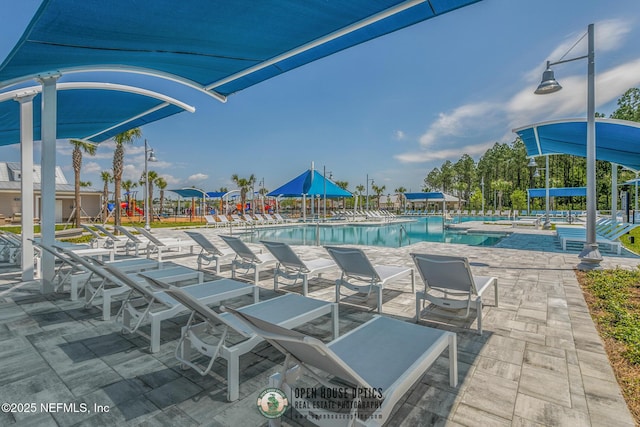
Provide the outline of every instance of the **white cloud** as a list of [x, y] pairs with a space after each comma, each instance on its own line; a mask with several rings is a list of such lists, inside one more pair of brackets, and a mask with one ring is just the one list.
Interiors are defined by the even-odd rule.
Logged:
[[208, 175], [201, 173], [196, 173], [196, 174], [189, 176], [187, 179], [188, 182], [197, 182], [202, 181], [208, 179]]
[[85, 173], [97, 173], [99, 174], [104, 169], [96, 162], [90, 161], [88, 162], [83, 162], [82, 168], [82, 172]]
[[485, 119], [486, 115], [498, 107], [489, 103], [464, 104], [457, 108], [450, 114], [440, 113], [438, 118], [419, 139], [421, 147], [426, 148], [431, 146], [435, 143], [440, 141], [443, 137], [452, 136], [463, 136], [468, 135], [473, 128]]
[[485, 143], [475, 144], [461, 147], [449, 148], [444, 148], [440, 150], [423, 150], [415, 152], [411, 152], [400, 154], [395, 156], [396, 159], [403, 163], [423, 163], [437, 160], [456, 159], [460, 157], [462, 153], [466, 153], [473, 157], [474, 156], [482, 154], [496, 142], [487, 142]]
[[396, 130], [395, 134], [394, 136], [396, 140], [401, 141], [406, 139], [406, 133], [401, 130]]

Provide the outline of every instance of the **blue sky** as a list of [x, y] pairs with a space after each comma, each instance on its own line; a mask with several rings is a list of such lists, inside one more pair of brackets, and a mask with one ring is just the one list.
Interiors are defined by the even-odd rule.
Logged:
[[[640, 2], [636, 0], [599, 1], [595, 0], [487, 0], [325, 58], [231, 96], [225, 105], [190, 88], [146, 77], [96, 74], [73, 75], [73, 80], [124, 82], [164, 92], [196, 107], [196, 113], [183, 113], [142, 128], [159, 161], [150, 167], [168, 180], [170, 188], [197, 186], [211, 192], [222, 186], [235, 189], [230, 177], [235, 173], [245, 178], [253, 173], [270, 191], [309, 168], [313, 160], [317, 169], [331, 171], [334, 180], [348, 181], [350, 190], [365, 182], [367, 174], [390, 193], [399, 186], [418, 192], [427, 173], [448, 159], [455, 162], [464, 152], [477, 159], [496, 142], [512, 142], [515, 136], [510, 129], [542, 120], [586, 116], [586, 60], [553, 67], [564, 90], [551, 96], [533, 96], [547, 59], [558, 60], [585, 33], [588, 23], [596, 24], [596, 95], [597, 111], [608, 115], [616, 109], [616, 101], [628, 88], [640, 86]], [[3, 1], [0, 22], [0, 60], [4, 59], [24, 30], [40, 0]], [[111, 168], [113, 143], [102, 143], [95, 157], [84, 157], [82, 179], [101, 189], [100, 172]], [[138, 180], [143, 169], [143, 141], [126, 148], [124, 178]], [[71, 181], [71, 148], [67, 141], [58, 141], [57, 162]], [[0, 161], [19, 161], [19, 146], [0, 147]], [[567, 58], [586, 54], [586, 38], [569, 53]], [[36, 163], [40, 157], [36, 146]]]

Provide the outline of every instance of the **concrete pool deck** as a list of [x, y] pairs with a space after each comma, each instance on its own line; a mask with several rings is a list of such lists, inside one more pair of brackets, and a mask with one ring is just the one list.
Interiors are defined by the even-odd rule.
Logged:
[[[448, 360], [444, 354], [397, 405], [387, 425], [491, 425], [634, 426], [634, 422], [626, 406], [572, 269], [578, 264], [577, 250], [561, 251], [559, 241], [548, 231], [472, 223], [465, 223], [475, 229], [514, 232], [493, 247], [484, 247], [424, 242], [401, 248], [363, 247], [373, 262], [411, 266], [411, 251], [468, 256], [475, 274], [498, 276], [500, 304], [494, 307], [492, 291], [484, 298], [483, 336], [478, 336], [471, 321], [421, 320], [421, 324], [457, 332], [460, 383], [455, 389], [448, 385]], [[226, 381], [220, 378], [226, 366], [217, 361], [213, 375], [202, 377], [190, 370], [182, 371], [173, 355], [186, 316], [165, 323], [159, 353], [149, 354], [147, 341], [139, 336], [123, 335], [113, 322], [102, 322], [97, 309], [85, 309], [81, 302], [70, 302], [67, 294], [39, 295], [37, 283], [20, 283], [17, 269], [5, 266], [0, 271], [0, 402], [29, 403], [86, 403], [91, 412], [0, 413], [0, 425], [89, 426], [103, 425], [258, 426], [267, 423], [255, 408], [256, 396], [267, 384], [267, 379], [283, 363], [283, 356], [265, 343], [241, 359], [240, 400], [226, 403]], [[383, 314], [410, 321], [415, 315], [415, 299], [408, 279], [390, 285], [383, 294]], [[340, 333], [345, 333], [373, 316], [374, 297], [365, 303], [345, 299], [340, 305]], [[337, 269], [309, 282], [310, 297], [334, 301]], [[635, 268], [640, 258], [625, 251], [621, 257], [605, 252], [603, 267]], [[320, 319], [300, 329], [324, 339], [329, 338], [329, 319]], [[196, 256], [186, 253], [166, 252], [163, 259], [196, 268]], [[261, 300], [275, 296], [271, 271], [260, 274]], [[302, 258], [329, 257], [321, 246], [295, 246]], [[200, 228], [195, 229], [221, 245], [225, 245], [217, 235], [225, 230]], [[186, 237], [181, 230], [153, 229], [158, 236]], [[230, 277], [230, 265], [225, 262], [220, 276]], [[109, 407], [109, 412], [96, 413], [93, 404]], [[286, 419], [284, 424], [299, 425], [299, 420]], [[249, 299], [238, 299], [236, 304], [246, 304]], [[239, 275], [238, 280], [250, 280], [250, 276]], [[206, 269], [210, 280], [214, 269]], [[301, 293], [300, 285], [291, 289]]]

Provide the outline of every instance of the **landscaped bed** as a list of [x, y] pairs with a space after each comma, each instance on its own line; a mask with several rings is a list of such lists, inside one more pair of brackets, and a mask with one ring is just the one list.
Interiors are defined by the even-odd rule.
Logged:
[[603, 341], [610, 361], [622, 390], [623, 394], [637, 425], [640, 425], [640, 269], [632, 270], [615, 269], [589, 272], [577, 272], [578, 280], [582, 288], [593, 319]]

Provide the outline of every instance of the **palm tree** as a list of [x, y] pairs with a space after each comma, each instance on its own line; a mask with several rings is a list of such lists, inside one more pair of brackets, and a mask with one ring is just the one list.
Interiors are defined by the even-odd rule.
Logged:
[[159, 213], [161, 216], [163, 212], [164, 200], [164, 191], [168, 184], [167, 184], [166, 180], [162, 177], [159, 177], [155, 180], [155, 184], [158, 188], [160, 193], [159, 204]]
[[124, 144], [132, 144], [134, 141], [142, 136], [142, 132], [140, 128], [134, 128], [114, 136], [114, 141], [116, 144], [116, 148], [114, 152], [113, 163], [114, 196], [114, 198], [116, 207], [114, 219], [115, 226], [121, 225], [121, 212], [120, 205], [122, 176], [124, 165]]
[[497, 190], [498, 194], [498, 208], [501, 212], [502, 208], [502, 200], [504, 192], [508, 191], [511, 187], [512, 183], [503, 179], [499, 179], [491, 182], [491, 187], [496, 190]]
[[253, 186], [256, 180], [255, 176], [252, 173], [249, 178], [240, 178], [237, 174], [233, 174], [231, 178], [233, 182], [237, 185], [240, 190], [242, 209], [246, 206], [246, 197], [247, 193]]
[[[365, 186], [361, 184], [357, 186], [356, 187], [356, 193], [359, 197], [359, 204], [358, 208], [361, 209], [362, 205], [362, 195], [365, 190]], [[355, 205], [354, 206], [355, 208]]]
[[104, 184], [103, 188], [103, 192], [102, 199], [103, 197], [102, 219], [105, 223], [108, 216], [108, 197], [109, 191], [108, 184], [113, 182], [113, 177], [109, 171], [101, 171], [101, 178]]
[[81, 217], [82, 210], [81, 205], [80, 186], [80, 175], [82, 163], [82, 158], [83, 152], [91, 155], [95, 155], [97, 146], [91, 143], [81, 140], [71, 139], [70, 144], [74, 146], [72, 154], [72, 160], [75, 178], [74, 180], [75, 186], [75, 227], [79, 228], [81, 224]]
[[376, 184], [372, 184], [372, 189], [376, 195], [377, 201], [377, 208], [380, 209], [380, 199], [381, 195], [384, 191], [386, 188], [386, 186], [384, 185], [380, 187], [379, 188]]
[[[147, 187], [147, 196], [148, 202], [147, 206], [149, 210], [149, 217], [152, 223], [153, 221], [153, 206], [152, 202], [153, 200], [154, 182], [160, 177], [156, 171], [148, 170], [148, 177], [149, 181]], [[145, 185], [145, 179], [146, 179], [144, 171], [139, 182], [141, 186]]]
[[[338, 187], [344, 190], [347, 190], [348, 185], [348, 181], [340, 181], [338, 180], [334, 182]], [[346, 201], [344, 197], [341, 199], [343, 199], [342, 203], [343, 205], [343, 209], [346, 209]], [[333, 208], [333, 201], [331, 204], [332, 210]]]
[[407, 191], [406, 187], [400, 186], [394, 190], [394, 193], [399, 197], [400, 205], [400, 211], [404, 213], [404, 209], [405, 203], [404, 204], [405, 198], [404, 193], [408, 192]]
[[123, 188], [127, 193], [127, 211], [128, 213], [133, 211], [133, 209], [131, 203], [131, 190], [136, 187], [137, 187], [137, 183], [136, 183], [131, 180], [126, 180], [121, 183], [122, 190]]

